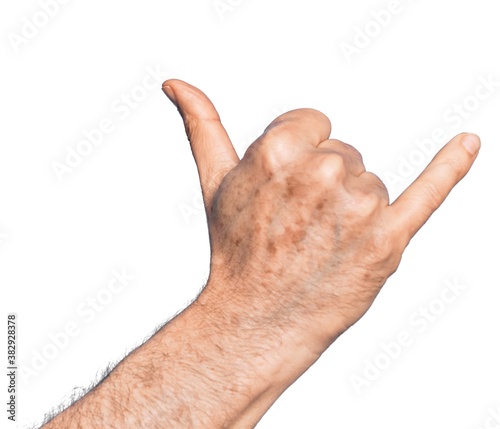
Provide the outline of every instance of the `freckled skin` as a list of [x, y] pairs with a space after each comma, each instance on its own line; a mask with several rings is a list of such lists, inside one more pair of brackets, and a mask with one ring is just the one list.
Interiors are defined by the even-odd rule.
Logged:
[[[367, 311], [387, 279], [397, 268], [405, 248], [412, 237], [444, 200], [453, 187], [468, 171], [477, 155], [466, 150], [463, 142], [478, 140], [476, 136], [461, 134], [442, 149], [420, 177], [391, 206], [386, 188], [376, 175], [366, 171], [361, 154], [352, 146], [330, 138], [331, 126], [327, 116], [312, 109], [298, 109], [277, 117], [247, 150], [241, 160], [236, 156], [230, 140], [222, 126], [212, 133], [207, 130], [190, 135], [203, 136], [199, 141], [195, 138], [190, 141], [199, 170], [207, 208], [209, 232], [211, 239], [211, 272], [209, 282], [199, 298], [202, 303], [216, 302], [223, 297], [226, 311], [239, 313], [239, 323], [248, 324], [253, 332], [262, 330], [275, 333], [277, 337], [290, 335], [319, 356], [334, 340], [353, 324]], [[211, 103], [197, 92], [205, 108], [203, 115], [211, 118], [210, 127], [220, 120]], [[188, 120], [196, 114], [185, 115], [186, 129], [201, 127], [202, 122]], [[206, 185], [214, 175], [222, 178], [212, 190]], [[211, 146], [214, 150], [212, 159], [206, 152]], [[215, 168], [216, 159], [220, 162], [219, 169]]]
[[445, 199], [454, 186], [465, 176], [478, 154], [480, 142], [476, 135], [464, 134], [457, 136], [440, 151], [421, 175], [394, 203], [390, 204], [386, 189], [377, 176], [366, 171], [360, 154], [352, 146], [330, 138], [331, 126], [327, 117], [314, 109], [300, 109], [285, 113], [271, 123], [240, 160], [210, 100], [197, 88], [177, 80], [169, 80], [163, 88], [181, 113], [197, 166], [206, 209], [211, 248], [210, 275], [206, 286], [193, 303], [129, 356], [92, 392], [51, 422], [46, 429], [94, 427], [146, 428], [251, 428], [284, 391], [314, 363], [333, 341], [360, 318], [368, 309], [388, 277], [396, 270], [404, 250], [413, 236]]
[[199, 172], [202, 186], [215, 172], [205, 155], [206, 148], [216, 144], [217, 160], [225, 152], [227, 157], [216, 176], [222, 178], [212, 195], [205, 189], [209, 231], [211, 239], [211, 275], [207, 286], [198, 299], [212, 303], [219, 296], [233, 304], [240, 317], [255, 329], [276, 329], [289, 332], [320, 353], [367, 311], [387, 279], [397, 268], [405, 248], [413, 236], [456, 184], [467, 172], [476, 156], [467, 152], [461, 143], [468, 135], [459, 135], [442, 149], [421, 177], [390, 206], [386, 187], [375, 174], [366, 171], [361, 154], [352, 146], [330, 138], [330, 122], [323, 113], [310, 109], [299, 109], [279, 116], [248, 149], [241, 160], [234, 155], [230, 141], [222, 127], [219, 136], [202, 140], [197, 156], [197, 140], [191, 142], [197, 164], [211, 166]]
[[[225, 204], [218, 203], [218, 209], [209, 223], [212, 236], [227, 237], [220, 243], [212, 243], [214, 271], [226, 272], [231, 265], [229, 277], [238, 283], [251, 282], [260, 300], [262, 310], [273, 314], [273, 300], [267, 308], [259, 291], [262, 276], [255, 274], [263, 270], [266, 274], [266, 284], [283, 284], [282, 273], [286, 273], [287, 292], [280, 299], [281, 306], [287, 306], [298, 315], [303, 309], [294, 297], [304, 294], [291, 292], [302, 283], [307, 285], [308, 314], [316, 310], [320, 315], [309, 328], [313, 331], [329, 332], [329, 338], [334, 338], [355, 322], [369, 307], [387, 278], [398, 266], [405, 245], [404, 234], [396, 238], [390, 228], [392, 222], [385, 214], [390, 207], [387, 192], [382, 182], [373, 173], [366, 173], [360, 157], [352, 146], [344, 147], [342, 142], [326, 140], [319, 154], [309, 150], [303, 153], [296, 150], [297, 143], [290, 143], [290, 154], [281, 144], [274, 146], [273, 140], [265, 134], [250, 148], [247, 154], [222, 182], [216, 197], [217, 201], [224, 200]], [[345, 149], [348, 159], [343, 158]]]

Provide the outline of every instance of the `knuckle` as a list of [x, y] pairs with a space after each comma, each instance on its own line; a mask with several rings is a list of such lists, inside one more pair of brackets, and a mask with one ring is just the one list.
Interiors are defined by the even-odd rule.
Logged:
[[345, 160], [343, 156], [337, 153], [333, 153], [325, 156], [320, 157], [315, 169], [314, 168], [314, 173], [316, 177], [323, 181], [328, 182], [340, 180], [345, 176], [346, 170]]
[[186, 133], [190, 138], [195, 137], [194, 135], [196, 131], [197, 127], [197, 122], [196, 118], [190, 115], [185, 114], [183, 120], [184, 118], [184, 124]]
[[301, 120], [305, 119], [316, 125], [331, 128], [331, 122], [329, 118], [325, 114], [320, 111], [316, 109], [310, 108], [300, 108], [292, 110], [285, 113], [274, 120], [272, 124], [278, 124], [282, 122], [287, 121], [293, 122], [297, 120]]
[[354, 201], [354, 205], [353, 209], [359, 217], [368, 217], [372, 215], [379, 209], [380, 205], [380, 200], [379, 196], [374, 193], [370, 193], [362, 192], [355, 196]]
[[344, 145], [347, 149], [351, 157], [360, 162], [363, 162], [363, 158], [361, 153], [353, 146], [349, 144], [345, 143], [343, 143]]
[[425, 193], [426, 199], [429, 203], [432, 208], [436, 208], [442, 203], [443, 197], [439, 184], [434, 181], [428, 181], [425, 186]]
[[279, 168], [292, 159], [294, 154], [293, 148], [290, 142], [289, 132], [285, 130], [277, 131], [270, 130], [260, 137], [258, 141], [254, 145], [254, 149], [256, 154], [265, 165], [272, 170]]
[[461, 165], [457, 159], [450, 159], [444, 162], [443, 163], [443, 167], [447, 172], [450, 177], [453, 177], [454, 180], [457, 181], [463, 176]]
[[383, 231], [379, 231], [374, 234], [371, 240], [370, 253], [374, 261], [382, 262], [384, 263], [390, 261], [394, 258], [396, 253], [395, 248], [396, 247], [394, 241], [391, 236]]
[[370, 172], [366, 172], [364, 173], [367, 178], [369, 182], [369, 188], [381, 198], [388, 203], [389, 199], [389, 195], [388, 190], [384, 183], [382, 181], [376, 174]]
[[310, 108], [304, 108], [299, 110], [302, 114], [308, 115], [311, 119], [315, 121], [315, 122], [331, 129], [331, 122], [327, 115], [326, 115], [322, 112], [318, 110]]

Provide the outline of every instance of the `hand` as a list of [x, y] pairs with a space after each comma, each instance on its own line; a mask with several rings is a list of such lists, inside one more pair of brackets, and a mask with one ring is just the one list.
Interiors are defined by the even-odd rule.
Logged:
[[355, 148], [338, 140], [330, 139], [331, 124], [324, 114], [312, 109], [300, 109], [286, 113], [275, 119], [248, 149], [240, 161], [212, 103], [201, 91], [179, 80], [170, 80], [164, 83], [164, 91], [178, 107], [183, 119], [199, 174], [207, 215], [211, 247], [211, 268], [209, 282], [198, 300], [229, 314], [243, 326], [287, 331], [304, 340], [310, 348], [319, 354], [366, 312], [389, 276], [397, 269], [403, 252], [413, 236], [445, 199], [451, 190], [467, 173], [476, 157], [480, 146], [479, 138], [471, 134], [459, 134], [441, 150], [418, 178], [394, 203], [390, 205], [386, 188], [377, 176], [366, 171], [360, 154]]
[[239, 160], [212, 104], [200, 90], [178, 80], [169, 80], [164, 85], [165, 93], [176, 103], [183, 118], [199, 173], [207, 215], [211, 246], [211, 269], [208, 284], [196, 300], [120, 363], [95, 388], [45, 425], [46, 429], [86, 427], [161, 428], [168, 422], [169, 427], [238, 428], [254, 427], [273, 402], [315, 362], [327, 347], [366, 312], [386, 280], [397, 268], [403, 251], [412, 237], [444, 200], [455, 184], [463, 178], [476, 158], [480, 143], [478, 137], [470, 134], [459, 135], [441, 150], [417, 180], [390, 206], [385, 186], [376, 176], [365, 171], [360, 154], [351, 146], [330, 138], [330, 122], [322, 113], [309, 109], [294, 110], [278, 117], [248, 149], [243, 159]]

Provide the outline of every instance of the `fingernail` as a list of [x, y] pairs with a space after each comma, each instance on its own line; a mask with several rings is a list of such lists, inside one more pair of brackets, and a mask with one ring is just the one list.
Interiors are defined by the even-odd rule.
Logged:
[[480, 140], [478, 136], [474, 134], [468, 134], [462, 139], [462, 143], [465, 148], [471, 155], [475, 155], [479, 150], [481, 145]]
[[177, 100], [175, 94], [173, 90], [170, 86], [166, 85], [167, 86], [163, 86], [162, 89], [166, 95], [175, 106], [178, 107]]

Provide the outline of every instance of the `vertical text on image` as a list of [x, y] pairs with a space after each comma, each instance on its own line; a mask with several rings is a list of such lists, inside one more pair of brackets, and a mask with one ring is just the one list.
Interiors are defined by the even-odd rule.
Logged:
[[7, 376], [8, 380], [7, 385], [7, 419], [15, 422], [17, 413], [17, 400], [18, 396], [17, 389], [17, 348], [16, 350], [17, 342], [17, 315], [13, 313], [9, 313], [7, 316]]

